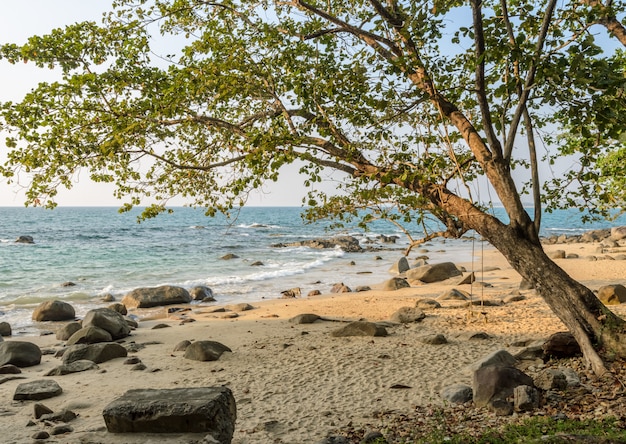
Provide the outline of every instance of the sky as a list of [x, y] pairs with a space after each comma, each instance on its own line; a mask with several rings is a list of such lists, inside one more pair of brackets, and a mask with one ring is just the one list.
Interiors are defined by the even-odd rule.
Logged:
[[[53, 29], [84, 20], [91, 20], [99, 22], [104, 11], [110, 10], [111, 0], [30, 0], [24, 1], [3, 2], [0, 17], [0, 43], [23, 43], [31, 35], [44, 34]], [[38, 69], [32, 64], [23, 64], [11, 65], [0, 59], [0, 102], [20, 99], [41, 81], [47, 81], [54, 78], [50, 71]], [[304, 180], [297, 174], [297, 168], [291, 168], [284, 171], [278, 182], [267, 185], [260, 191], [250, 196], [247, 205], [264, 206], [299, 206], [307, 191], [302, 184]], [[61, 189], [55, 200], [60, 206], [120, 206], [123, 202], [113, 197], [113, 185], [91, 182], [86, 174], [81, 174], [72, 190]], [[19, 187], [7, 184], [4, 179], [0, 177], [0, 206], [23, 206], [25, 198]], [[4, 136], [0, 131], [0, 162], [4, 162], [6, 149], [4, 145]], [[184, 205], [186, 201], [179, 199], [170, 200], [170, 205]]]
[[[30, 0], [19, 2], [4, 2], [0, 16], [0, 43], [22, 43], [31, 35], [44, 34], [52, 29], [84, 20], [100, 21], [103, 12], [110, 9], [111, 0]], [[247, 205], [276, 206], [300, 206], [307, 191], [302, 184], [304, 179], [298, 175], [297, 167], [291, 167], [282, 172], [279, 181], [268, 185], [259, 192], [250, 197]], [[0, 102], [19, 99], [40, 81], [54, 79], [50, 71], [37, 69], [32, 63], [12, 65], [0, 60]], [[113, 196], [113, 186], [109, 184], [97, 184], [90, 181], [87, 174], [83, 171], [74, 187], [70, 190], [61, 189], [55, 200], [61, 206], [120, 206], [123, 202]], [[0, 206], [22, 206], [25, 201], [23, 191], [14, 185], [10, 186], [0, 177]], [[0, 163], [4, 162], [6, 150], [4, 146], [4, 136], [0, 131]], [[332, 182], [322, 188], [329, 192], [337, 187]], [[182, 205], [186, 201], [174, 199], [169, 204]], [[544, 178], [553, 174], [553, 171], [545, 170]]]

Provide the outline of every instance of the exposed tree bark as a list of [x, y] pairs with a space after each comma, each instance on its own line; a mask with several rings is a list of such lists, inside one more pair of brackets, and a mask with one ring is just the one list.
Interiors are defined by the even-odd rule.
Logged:
[[494, 217], [483, 212], [467, 201], [444, 189], [431, 187], [422, 191], [452, 214], [456, 215], [460, 220], [480, 234], [498, 250], [502, 253], [514, 269], [525, 279], [533, 283], [538, 293], [574, 336], [579, 344], [587, 363], [598, 377], [608, 372], [602, 360], [596, 349], [602, 347], [618, 356], [626, 356], [626, 322], [613, 313], [599, 301], [592, 291], [572, 278], [545, 254], [542, 247], [526, 236], [524, 232], [504, 224]]

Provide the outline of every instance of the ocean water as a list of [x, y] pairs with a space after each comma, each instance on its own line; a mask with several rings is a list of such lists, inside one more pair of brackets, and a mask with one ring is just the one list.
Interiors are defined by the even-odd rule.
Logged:
[[[29, 332], [34, 328], [31, 319], [32, 309], [44, 300], [59, 299], [73, 304], [79, 317], [96, 306], [102, 306], [101, 297], [110, 293], [119, 301], [127, 291], [140, 287], [151, 287], [168, 284], [188, 288], [204, 284], [212, 289], [219, 305], [279, 298], [282, 290], [300, 286], [304, 295], [314, 288], [326, 293], [334, 283], [342, 282], [351, 287], [380, 283], [391, 276], [387, 269], [403, 255], [408, 242], [391, 223], [380, 221], [375, 223], [368, 232], [355, 228], [328, 231], [329, 223], [305, 224], [300, 216], [302, 209], [295, 207], [261, 207], [243, 208], [232, 220], [224, 217], [207, 218], [200, 209], [176, 208], [174, 213], [137, 224], [137, 212], [119, 214], [114, 207], [59, 207], [52, 211], [38, 208], [0, 207], [0, 321], [10, 322], [14, 331]], [[626, 224], [626, 219], [583, 226], [578, 210], [552, 213], [545, 216], [542, 234], [576, 234], [585, 230]], [[363, 253], [347, 253], [337, 249], [323, 250], [300, 247], [276, 248], [275, 244], [320, 237], [330, 237], [338, 234], [348, 234], [358, 237], [363, 245], [372, 249]], [[472, 248], [479, 248], [471, 240], [434, 241], [426, 245], [431, 262], [450, 260], [466, 262], [472, 261]], [[400, 236], [396, 244], [384, 244], [377, 240], [379, 234]], [[20, 235], [33, 236], [35, 244], [14, 243]], [[228, 253], [238, 255], [237, 259], [225, 260], [221, 258]], [[70, 281], [75, 286], [63, 286]], [[253, 266], [258, 261], [264, 265]]]

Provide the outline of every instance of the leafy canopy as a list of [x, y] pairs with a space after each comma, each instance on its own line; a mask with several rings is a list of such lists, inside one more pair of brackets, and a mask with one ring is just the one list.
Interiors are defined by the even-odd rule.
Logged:
[[[505, 207], [517, 189], [506, 178], [512, 168], [519, 167], [519, 190], [544, 188], [540, 196], [552, 207], [585, 204], [600, 213], [625, 202], [624, 181], [624, 51], [606, 49], [608, 38], [602, 19], [623, 15], [624, 3], [613, 1], [609, 10], [596, 1], [559, 4], [547, 1], [389, 1], [365, 0], [291, 1], [116, 0], [101, 24], [82, 22], [28, 40], [25, 45], [5, 44], [0, 47], [0, 58], [12, 63], [30, 63], [62, 74], [58, 82], [40, 83], [18, 103], [1, 103], [0, 127], [10, 133], [6, 143], [8, 160], [0, 170], [10, 181], [29, 179], [27, 203], [53, 206], [58, 187], [72, 187], [79, 171], [86, 170], [94, 181], [114, 183], [125, 210], [142, 203], [146, 197], [158, 203], [145, 210], [146, 217], [164, 211], [171, 196], [183, 196], [193, 205], [206, 207], [208, 215], [244, 204], [249, 191], [276, 179], [284, 165], [296, 163], [311, 191], [303, 203], [311, 207], [309, 217], [358, 216], [362, 208], [376, 209], [378, 216], [409, 222], [415, 209], [421, 222], [428, 212], [445, 225], [448, 235], [459, 235], [469, 227], [442, 196], [446, 193], [475, 202], [491, 199], [479, 177], [504, 178], [504, 185], [493, 185]], [[561, 155], [570, 156], [577, 166], [554, 180], [531, 181], [527, 168], [538, 169], [537, 145], [545, 150], [545, 163], [555, 163]], [[328, 168], [341, 172], [340, 193], [334, 197], [314, 190]]]

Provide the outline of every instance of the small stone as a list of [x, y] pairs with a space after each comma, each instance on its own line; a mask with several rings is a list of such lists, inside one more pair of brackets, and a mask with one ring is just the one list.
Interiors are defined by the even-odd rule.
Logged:
[[157, 329], [168, 328], [172, 327], [168, 324], [163, 323], [159, 323], [152, 327], [152, 329]]
[[36, 440], [45, 440], [49, 438], [50, 436], [50, 434], [46, 431], [39, 431], [35, 433], [31, 436], [31, 437]]
[[191, 346], [191, 341], [187, 340], [184, 340], [180, 342], [175, 346], [173, 351], [185, 351], [190, 344]]
[[13, 397], [14, 400], [38, 400], [45, 399], [60, 395], [62, 392], [62, 388], [53, 380], [37, 380], [34, 381], [23, 383], [18, 386]]
[[69, 425], [65, 424], [61, 424], [52, 428], [51, 433], [52, 436], [60, 435], [73, 432], [73, 428]]
[[34, 415], [36, 419], [40, 419], [39, 418], [44, 415], [53, 413], [53, 410], [52, 410], [46, 406], [40, 403], [35, 403], [33, 407], [34, 411]]

